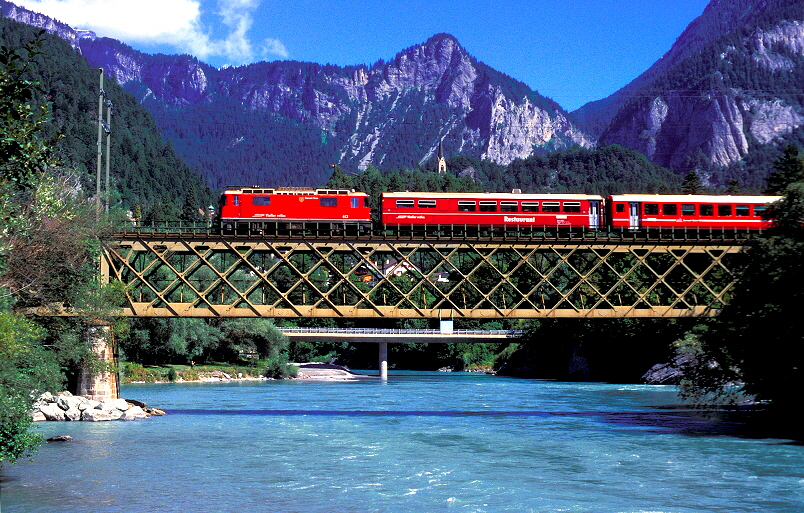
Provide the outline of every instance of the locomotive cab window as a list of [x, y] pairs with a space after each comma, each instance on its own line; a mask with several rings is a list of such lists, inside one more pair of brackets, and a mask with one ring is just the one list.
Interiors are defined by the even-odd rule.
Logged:
[[678, 211], [678, 206], [675, 204], [665, 204], [663, 205], [662, 206], [662, 211], [663, 215], [668, 216], [676, 216]]
[[563, 205], [563, 211], [566, 213], [580, 213], [581, 211], [581, 206], [580, 202], [564, 202]]
[[396, 208], [400, 208], [405, 209], [414, 208], [414, 200], [396, 200]]
[[253, 206], [270, 206], [270, 197], [259, 196], [252, 198], [252, 202]]
[[359, 198], [351, 198], [350, 200], [350, 204], [351, 208], [359, 208]]
[[435, 209], [436, 207], [436, 200], [419, 200], [418, 202], [418, 206], [419, 208], [428, 209]]
[[522, 204], [522, 212], [539, 212], [539, 202], [523, 201]]
[[458, 201], [458, 212], [476, 212], [476, 201]]
[[621, 203], [617, 203], [615, 206], [615, 211], [618, 213], [624, 213], [625, 211], [625, 204]]
[[320, 206], [323, 207], [337, 207], [337, 198], [320, 198]]
[[497, 202], [495, 201], [480, 201], [479, 206], [480, 204], [480, 209], [479, 207], [480, 212], [496, 212], [497, 210]]
[[557, 212], [555, 213], [560, 212], [560, 204], [557, 202], [543, 202], [542, 205], [542, 211], [552, 213]]
[[500, 212], [517, 212], [518, 210], [518, 206], [517, 202], [513, 201], [509, 202], [510, 201], [501, 201], [500, 204]]
[[762, 217], [765, 215], [766, 210], [766, 206], [764, 205], [754, 205], [753, 210], [755, 216]]
[[701, 204], [699, 207], [699, 212], [701, 217], [710, 217], [714, 216], [714, 209], [712, 204]]
[[681, 215], [687, 217], [692, 217], [696, 215], [696, 211], [695, 204], [682, 204], [681, 209]]
[[659, 210], [658, 208], [658, 204], [657, 204], [648, 203], [644, 204], [644, 214], [647, 215], [658, 215]]
[[717, 210], [718, 216], [721, 217], [728, 217], [732, 216], [732, 205], [718, 205]]
[[735, 215], [739, 217], [745, 217], [750, 216], [750, 206], [748, 205], [736, 205], [735, 210]]

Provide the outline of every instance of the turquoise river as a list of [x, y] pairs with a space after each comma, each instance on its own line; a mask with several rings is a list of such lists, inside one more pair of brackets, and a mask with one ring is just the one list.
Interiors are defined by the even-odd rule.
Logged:
[[0, 507], [3, 513], [22, 512], [333, 512], [651, 512], [674, 513], [727, 512], [804, 512], [804, 446], [788, 440], [747, 436], [738, 423], [720, 421], [680, 408], [673, 387], [575, 383], [503, 378], [476, 374], [392, 372], [388, 382], [371, 379], [354, 382], [272, 381], [239, 383], [138, 385], [123, 386], [122, 395], [168, 411], [168, 416], [129, 422], [83, 423], [43, 423], [37, 427], [44, 436], [70, 434], [73, 442], [45, 444], [33, 460], [2, 468], [0, 475]]

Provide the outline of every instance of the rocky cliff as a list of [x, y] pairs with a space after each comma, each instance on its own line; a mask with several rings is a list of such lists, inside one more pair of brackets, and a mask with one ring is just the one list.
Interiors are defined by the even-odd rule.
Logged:
[[754, 145], [768, 144], [804, 126], [804, 102], [797, 92], [804, 89], [804, 4], [790, 0], [745, 0], [729, 1], [713, 0], [700, 17], [689, 26], [666, 55], [635, 81], [605, 100], [584, 106], [572, 114], [592, 131], [604, 127], [599, 142], [607, 144], [616, 143], [644, 153], [655, 163], [677, 170], [686, 170], [701, 166], [727, 166], [743, 159]]
[[391, 150], [404, 134], [410, 145], [420, 149], [417, 158], [422, 159], [433, 153], [442, 138], [449, 152], [473, 155], [503, 163], [531, 155], [535, 148], [561, 148], [573, 145], [590, 146], [593, 141], [575, 127], [561, 108], [523, 85], [488, 68], [475, 60], [450, 35], [437, 35], [423, 44], [405, 50], [389, 62], [371, 67], [359, 66], [345, 68], [293, 62], [259, 63], [238, 68], [214, 69], [188, 56], [168, 57], [141, 54], [115, 41], [104, 39], [82, 40], [81, 47], [90, 64], [102, 67], [152, 109], [180, 109], [185, 106], [203, 104], [217, 108], [246, 107], [249, 112], [275, 115], [306, 126], [315, 126], [327, 136], [340, 139], [338, 163], [365, 165], [397, 165], [403, 163]]

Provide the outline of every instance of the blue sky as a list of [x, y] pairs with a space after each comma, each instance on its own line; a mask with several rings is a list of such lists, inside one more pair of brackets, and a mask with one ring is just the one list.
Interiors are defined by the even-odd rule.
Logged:
[[551, 98], [570, 112], [587, 102], [607, 96], [637, 77], [669, 49], [687, 25], [702, 13], [709, 0], [509, 0], [504, 2], [484, 0], [442, 1], [411, 0], [379, 2], [319, 0], [136, 0], [15, 0], [20, 5], [48, 15], [78, 28], [94, 30], [98, 35], [116, 38], [146, 53], [189, 53], [214, 66], [237, 65], [264, 60], [294, 60], [341, 65], [366, 64], [393, 57], [396, 53], [442, 32], [453, 34], [469, 54]]

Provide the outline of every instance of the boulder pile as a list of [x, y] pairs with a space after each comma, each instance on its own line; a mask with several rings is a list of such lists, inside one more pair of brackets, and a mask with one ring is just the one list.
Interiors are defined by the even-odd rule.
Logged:
[[92, 422], [118, 420], [132, 420], [155, 416], [165, 415], [164, 411], [154, 408], [148, 408], [144, 403], [122, 399], [107, 400], [102, 402], [96, 401], [80, 396], [75, 396], [68, 392], [60, 392], [56, 395], [46, 392], [35, 402], [31, 414], [33, 422], [46, 421], [88, 421]]

